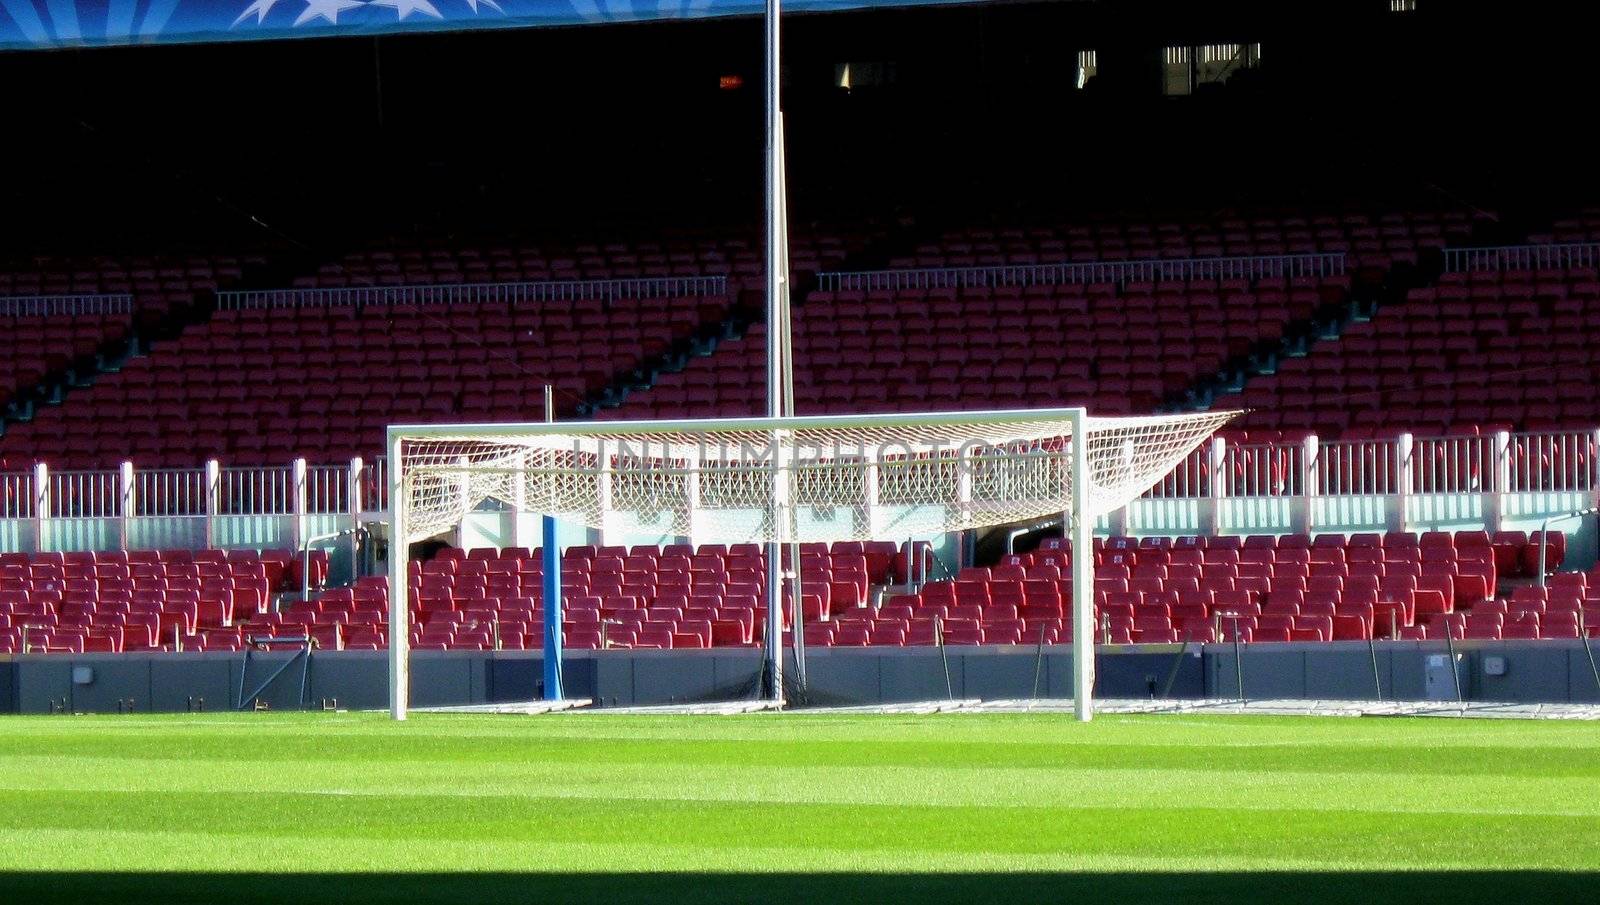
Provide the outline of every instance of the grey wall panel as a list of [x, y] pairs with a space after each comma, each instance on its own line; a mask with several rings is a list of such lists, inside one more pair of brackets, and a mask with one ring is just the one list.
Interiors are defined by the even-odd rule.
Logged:
[[289, 651], [252, 652], [247, 668], [242, 653], [233, 664], [234, 700], [238, 699], [241, 673], [243, 677], [243, 693], [247, 698], [271, 678], [271, 682], [260, 692], [258, 699], [272, 710], [297, 710], [305, 706], [307, 697], [313, 706], [318, 699], [311, 695], [311, 672], [306, 669], [306, 661], [290, 650]]
[[817, 704], [841, 705], [876, 703], [881, 702], [879, 658], [868, 649], [831, 649], [807, 658], [810, 699]]
[[[879, 701], [890, 702], [941, 700], [947, 697], [944, 663], [937, 648], [919, 648], [902, 650], [897, 656], [886, 655], [879, 657]], [[963, 697], [960, 658], [947, 648], [950, 670], [950, 686], [956, 698]]]
[[[1477, 693], [1480, 700], [1516, 702], [1536, 702], [1553, 699], [1569, 700], [1569, 650], [1561, 647], [1545, 648], [1522, 646], [1514, 648], [1498, 645], [1480, 648], [1475, 664]], [[1499, 676], [1488, 675], [1486, 660], [1500, 657], [1505, 667], [1504, 674]]]
[[[1575, 702], [1595, 703], [1600, 701], [1600, 681], [1596, 677], [1596, 664], [1600, 664], [1600, 644], [1591, 641], [1591, 646], [1587, 654], [1582, 644], [1574, 645], [1568, 652], [1568, 684], [1570, 699]], [[1595, 662], [1591, 664], [1590, 654], [1595, 658]]]
[[[492, 702], [511, 702], [535, 700], [542, 697], [542, 657], [530, 655], [502, 655], [489, 661], [485, 699]], [[563, 679], [568, 692], [572, 693], [573, 680], [577, 661], [566, 659], [563, 665], [564, 672]]]
[[[1176, 661], [1178, 666], [1170, 695], [1177, 698], [1196, 698], [1204, 696], [1204, 658], [1196, 655], [1201, 649], [1196, 646], [1182, 652], [1177, 648], [1157, 653], [1147, 653], [1140, 651], [1123, 651], [1099, 655], [1096, 665], [1096, 694], [1103, 697], [1150, 698], [1152, 685], [1159, 696]], [[1059, 697], [1072, 697], [1071, 657], [1061, 657], [1063, 666], [1059, 690], [1052, 693]]]
[[634, 695], [636, 703], [643, 705], [677, 703], [710, 700], [717, 683], [713, 658], [699, 655], [685, 657], [666, 654], [655, 654], [636, 657], [634, 664]]
[[16, 694], [16, 664], [7, 660], [0, 660], [0, 713], [15, 713], [19, 710]]
[[[134, 699], [136, 711], [183, 711], [191, 698], [204, 698], [207, 711], [232, 708], [244, 655], [187, 653], [144, 655], [33, 655], [0, 662], [0, 711], [48, 713], [52, 702], [66, 701], [79, 711], [117, 712], [119, 700]], [[577, 651], [566, 660], [568, 696], [594, 699], [603, 706], [754, 698], [760, 673], [759, 655], [753, 651], [607, 652], [598, 655]], [[1470, 642], [1459, 646], [1468, 663], [1467, 699], [1518, 701], [1600, 701], [1583, 649], [1577, 642]], [[941, 700], [947, 694], [937, 648], [812, 650], [808, 657], [811, 705]], [[1308, 645], [1246, 647], [1244, 667], [1248, 698], [1373, 699], [1371, 659], [1365, 644]], [[412, 701], [419, 706], [526, 700], [536, 697], [542, 672], [539, 656], [528, 652], [420, 652], [412, 663]], [[1028, 698], [1034, 693], [1035, 651], [1025, 646], [1014, 649], [950, 648], [951, 680], [956, 698]], [[387, 703], [387, 657], [381, 652], [326, 652], [313, 653], [308, 697], [312, 708], [328, 697], [349, 709], [382, 709]], [[1160, 689], [1173, 665], [1175, 651], [1120, 650], [1102, 651], [1097, 670], [1097, 696], [1147, 698], [1152, 679]], [[1380, 643], [1377, 650], [1384, 699], [1421, 700], [1424, 659], [1445, 649], [1439, 643]], [[1234, 696], [1232, 647], [1209, 647], [1202, 658], [1182, 656], [1172, 692], [1173, 697]], [[1039, 697], [1065, 699], [1072, 694], [1071, 657], [1060, 646], [1046, 652], [1038, 682]], [[262, 696], [275, 710], [300, 707], [300, 665], [295, 663]], [[289, 652], [252, 655], [247, 691], [261, 684], [275, 667], [293, 658]], [[1508, 674], [1499, 678], [1481, 674], [1485, 656], [1504, 656]], [[75, 688], [70, 681], [73, 664], [93, 666], [95, 682]]]
[[238, 657], [207, 654], [191, 654], [149, 659], [150, 709], [163, 712], [182, 712], [191, 708], [211, 712], [231, 709], [236, 688], [236, 668]]
[[71, 658], [66, 664], [69, 674], [77, 668], [84, 668], [90, 671], [93, 680], [87, 684], [73, 684], [71, 694], [73, 710], [83, 712], [108, 713], [121, 712], [124, 702], [136, 713], [152, 709], [150, 674], [150, 660], [143, 658], [131, 660], [115, 655], [100, 657]]
[[25, 713], [50, 713], [52, 703], [71, 703], [70, 669], [67, 661], [59, 657], [40, 656], [27, 658], [17, 662], [17, 695], [19, 711]]
[[313, 653], [310, 674], [310, 698], [312, 707], [319, 707], [324, 699], [342, 709], [381, 709], [387, 707], [389, 698], [387, 656], [381, 652], [350, 652], [336, 655]]
[[[1047, 653], [1040, 683], [1040, 698], [1070, 699], [1074, 693], [1073, 659], [1070, 654], [1056, 653]], [[1097, 691], [1100, 686], [1104, 670], [1097, 668]]]
[[480, 657], [449, 652], [427, 652], [413, 655], [411, 662], [411, 704], [418, 707], [456, 705], [474, 703], [473, 688], [482, 688], [482, 682], [475, 677], [481, 670]]
[[[714, 693], [728, 699], [751, 699], [760, 696], [760, 679], [764, 671], [764, 664], [756, 650], [741, 654], [719, 654], [710, 656], [713, 668]], [[808, 668], [812, 658], [807, 656]]]
[[1372, 652], [1363, 644], [1352, 646], [1342, 645], [1336, 650], [1306, 649], [1302, 656], [1303, 675], [1300, 692], [1296, 697], [1305, 699], [1372, 700], [1377, 699], [1378, 691], [1375, 682], [1382, 682], [1384, 697], [1394, 699], [1394, 679], [1389, 652], [1379, 652], [1377, 680], [1373, 677]]
[[636, 703], [634, 688], [634, 660], [630, 657], [616, 657], [609, 655], [593, 657], [592, 662], [595, 692], [592, 697], [599, 706], [629, 706]]
[[[1431, 654], [1441, 654], [1446, 652], [1441, 644], [1437, 649], [1431, 645], [1416, 644], [1412, 645], [1391, 646], [1388, 652], [1389, 659], [1384, 694], [1385, 700], [1401, 700], [1418, 701], [1426, 699], [1425, 682], [1425, 672], [1427, 657]], [[1379, 649], [1380, 658], [1385, 655], [1385, 650]]]
[[992, 651], [962, 652], [961, 659], [959, 697], [992, 700], [1027, 698], [1031, 696], [1037, 660], [1032, 651], [1025, 655], [1013, 655]]

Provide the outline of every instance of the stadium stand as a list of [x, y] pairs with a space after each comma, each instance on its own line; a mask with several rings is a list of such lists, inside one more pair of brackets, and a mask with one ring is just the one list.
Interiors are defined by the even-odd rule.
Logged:
[[204, 295], [239, 279], [245, 265], [259, 259], [249, 256], [201, 255], [178, 257], [95, 258], [80, 260], [43, 258], [0, 268], [0, 333], [6, 354], [0, 357], [0, 411], [12, 418], [27, 417], [52, 381], [77, 381], [117, 362], [136, 347], [129, 344], [138, 334], [191, 313]]
[[[419, 290], [416, 303], [394, 298], [376, 306], [357, 296], [305, 300], [289, 293], [224, 310], [76, 391], [61, 405], [42, 406], [0, 436], [0, 451], [13, 466], [40, 460], [62, 468], [108, 467], [127, 460], [146, 466], [184, 467], [215, 457], [231, 464], [279, 463], [299, 455], [323, 462], [380, 454], [386, 425], [403, 421], [521, 420], [543, 417], [542, 386], [553, 383], [564, 415], [704, 334], [730, 321], [743, 282], [760, 282], [761, 262], [746, 239], [703, 235], [662, 240], [553, 247], [426, 245], [395, 246], [357, 253], [294, 282], [303, 290], [373, 287], [459, 287], [451, 300]], [[554, 299], [525, 304], [511, 302], [500, 282], [632, 280], [727, 275], [727, 290], [711, 294], [621, 298], [616, 287], [585, 283]], [[218, 287], [212, 271], [196, 265], [188, 271], [158, 270], [169, 282], [128, 284], [136, 291], [162, 291], [148, 310], [191, 303], [194, 289]], [[794, 268], [837, 266], [865, 235], [816, 233], [795, 237]], [[220, 271], [223, 279], [238, 278], [237, 267]], [[41, 279], [26, 286], [57, 287]]]
[[[1189, 538], [1110, 538], [1096, 545], [1097, 618], [1109, 643], [1170, 643], [1183, 640], [1231, 640], [1235, 629], [1243, 642], [1359, 640], [1377, 636], [1416, 640], [1473, 630], [1468, 617], [1513, 609], [1524, 616], [1515, 631], [1526, 632], [1540, 623], [1527, 583], [1499, 597], [1500, 580], [1523, 578], [1536, 572], [1540, 538], [1520, 532], [1395, 534]], [[1071, 640], [1063, 609], [1070, 597], [1070, 553], [1057, 540], [1038, 552], [1010, 555], [996, 567], [966, 569], [952, 580], [932, 581], [909, 593], [886, 594], [903, 580], [904, 556], [890, 544], [806, 545], [801, 558], [806, 642], [826, 646], [933, 644], [938, 630], [949, 644], [1056, 643]], [[762, 639], [766, 563], [758, 546], [573, 547], [563, 554], [566, 641], [575, 648], [747, 646]], [[414, 644], [425, 649], [537, 648], [542, 617], [542, 566], [538, 551], [448, 550], [410, 570]], [[370, 618], [388, 604], [385, 579], [369, 578], [260, 620], [260, 625], [330, 634], [341, 624], [346, 647], [382, 647], [385, 629]], [[1600, 585], [1590, 599], [1582, 573], [1560, 573], [1540, 602], [1560, 600], [1548, 634], [1535, 629], [1531, 637], [1575, 637], [1577, 608], [1600, 610]], [[1564, 554], [1565, 538], [1552, 532], [1546, 556], [1552, 569]], [[1585, 624], [1600, 630], [1599, 611], [1588, 614]]]
[[[1600, 638], [1600, 570], [1554, 573], [1544, 588], [1527, 580], [1539, 571], [1540, 538], [1521, 532], [1393, 533], [1104, 539], [1096, 543], [1096, 619], [1101, 641], [1118, 644], [1190, 641], [1305, 642], [1400, 638], [1540, 639], [1577, 637], [1580, 624]], [[255, 637], [310, 635], [325, 649], [381, 649], [387, 644], [387, 579], [368, 576], [299, 601], [300, 561], [290, 553], [209, 550], [0, 555], [0, 652], [128, 652], [158, 650], [240, 650]], [[1033, 552], [1006, 555], [996, 566], [966, 568], [954, 577], [907, 588], [904, 551], [891, 543], [806, 544], [801, 553], [805, 641], [818, 646], [1062, 643], [1072, 640], [1066, 616], [1071, 552], [1055, 537]], [[563, 562], [564, 641], [574, 649], [743, 647], [760, 642], [765, 611], [765, 559], [756, 545], [568, 547]], [[421, 650], [536, 649], [540, 644], [543, 572], [539, 550], [443, 549], [410, 569], [412, 643]], [[1550, 534], [1545, 567], [1553, 569], [1565, 554], [1565, 536]], [[326, 555], [313, 556], [310, 587], [319, 588], [329, 572]]]
[[1473, 234], [1473, 216], [1459, 211], [1378, 211], [1361, 209], [1335, 213], [1248, 211], [1226, 211], [1204, 218], [1143, 221], [1105, 219], [1083, 223], [1028, 227], [1008, 226], [963, 228], [947, 231], [936, 242], [920, 244], [913, 254], [892, 258], [891, 268], [919, 268], [1016, 265], [1071, 262], [1228, 257], [1338, 252], [1348, 254], [1358, 268], [1382, 273], [1398, 263], [1415, 265], [1427, 250], [1462, 244]]
[[[1278, 340], [1287, 324], [1344, 299], [1350, 283], [1344, 276], [1011, 286], [924, 290], [814, 291], [798, 309], [794, 326], [796, 405], [801, 412], [834, 413], [1083, 404], [1109, 414], [1152, 410], [1201, 376], [1212, 374], [1229, 358], [1247, 353], [1264, 340]], [[751, 414], [761, 408], [765, 326], [756, 323], [744, 337], [719, 344], [713, 355], [692, 359], [681, 373], [661, 375], [649, 390], [630, 394], [622, 406], [598, 413], [608, 419]]]
[[[240, 650], [244, 643], [243, 623], [268, 606], [276, 593], [301, 583], [301, 561], [289, 551], [166, 550], [23, 554], [0, 554], [0, 653], [38, 652], [109, 653], [164, 650]], [[326, 554], [313, 555], [311, 582], [319, 585], [328, 571]]]
[[1246, 425], [1270, 428], [1314, 429], [1327, 436], [1372, 436], [1374, 431], [1473, 432], [1503, 428], [1531, 430], [1593, 426], [1600, 408], [1593, 392], [1596, 363], [1592, 339], [1600, 327], [1600, 275], [1591, 267], [1557, 269], [1460, 272], [1444, 273], [1436, 286], [1411, 289], [1403, 304], [1381, 307], [1372, 320], [1351, 325], [1339, 338], [1319, 341], [1306, 357], [1280, 360], [1276, 373], [1252, 379], [1239, 399], [1253, 411]]
[[12, 459], [31, 457], [70, 467], [103, 466], [126, 460], [148, 465], [187, 466], [214, 456], [234, 464], [281, 463], [299, 455], [327, 462], [380, 453], [388, 424], [422, 420], [527, 420], [543, 417], [542, 385], [554, 383], [566, 405], [606, 385], [617, 371], [636, 367], [645, 358], [724, 314], [726, 298], [551, 302], [520, 309], [488, 304], [226, 311], [75, 395], [68, 405], [41, 410], [32, 422], [12, 428], [3, 442]]
[[1600, 208], [1586, 207], [1569, 216], [1562, 216], [1554, 221], [1548, 232], [1537, 232], [1529, 237], [1529, 241], [1544, 244], [1600, 242]]
[[[393, 244], [352, 253], [318, 268], [316, 273], [295, 278], [292, 285], [298, 288], [319, 288], [439, 284], [562, 281], [726, 275], [741, 283], [759, 281], [764, 271], [759, 246], [754, 237], [743, 237], [737, 229], [718, 232], [672, 234], [658, 240], [499, 244], [480, 247], [457, 243]], [[868, 238], [863, 234], [831, 229], [826, 232], [796, 232], [791, 235], [790, 265], [798, 282], [821, 270], [838, 269]]]

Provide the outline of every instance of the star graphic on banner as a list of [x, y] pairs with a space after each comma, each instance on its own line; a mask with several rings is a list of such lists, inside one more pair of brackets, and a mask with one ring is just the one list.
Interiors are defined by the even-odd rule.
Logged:
[[306, 8], [292, 24], [297, 27], [317, 18], [325, 19], [329, 24], [338, 25], [338, 13], [365, 5], [361, 0], [305, 0]]
[[468, 5], [474, 14], [480, 13], [478, 7], [480, 3], [493, 9], [498, 12], [503, 14], [503, 10], [495, 0], [464, 0]]
[[278, 0], [254, 0], [240, 15], [232, 25], [237, 26], [252, 14], [256, 15], [258, 25], [262, 23], [273, 7], [277, 4]]
[[441, 19], [443, 18], [441, 14], [429, 0], [372, 0], [370, 5], [393, 8], [397, 11], [397, 19], [404, 21], [413, 11]]

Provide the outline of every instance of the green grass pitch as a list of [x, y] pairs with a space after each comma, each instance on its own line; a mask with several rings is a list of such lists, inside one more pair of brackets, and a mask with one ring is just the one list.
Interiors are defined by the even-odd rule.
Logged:
[[376, 713], [0, 718], [0, 902], [751, 902], [1219, 902], [1495, 902], [1509, 905], [1600, 900], [1600, 724], [1469, 720], [1203, 717], [1104, 717], [1084, 726], [1061, 714], [638, 716], [419, 715], [399, 726]]

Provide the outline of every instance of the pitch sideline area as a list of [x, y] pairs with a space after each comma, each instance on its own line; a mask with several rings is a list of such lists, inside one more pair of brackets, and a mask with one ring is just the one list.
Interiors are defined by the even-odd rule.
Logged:
[[[1600, 705], [1548, 703], [1445, 702], [1258, 699], [1254, 700], [1214, 699], [1103, 699], [1096, 702], [1097, 713], [1107, 716], [1186, 714], [1253, 716], [1406, 717], [1489, 719], [1600, 721]], [[762, 700], [691, 703], [594, 708], [590, 699], [515, 702], [415, 708], [415, 712], [432, 713], [529, 715], [556, 714], [579, 714], [620, 716], [734, 716], [760, 712], [777, 712], [810, 715], [934, 714], [943, 713], [1010, 713], [1073, 714], [1072, 701], [1053, 699], [1007, 699], [985, 700], [975, 698], [821, 707], [786, 710], [778, 703]]]
[[1440, 901], [1577, 901], [1600, 885], [1600, 726], [1560, 720], [1316, 720], [1272, 716], [1107, 714], [1087, 725], [1060, 713], [974, 712], [948, 714], [758, 713], [724, 716], [587, 714], [526, 720], [479, 714], [416, 713], [405, 725], [365, 712], [0, 718], [0, 895], [9, 901], [313, 902], [678, 901], [1029, 901], [1090, 897], [1117, 902]]

